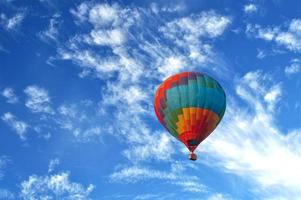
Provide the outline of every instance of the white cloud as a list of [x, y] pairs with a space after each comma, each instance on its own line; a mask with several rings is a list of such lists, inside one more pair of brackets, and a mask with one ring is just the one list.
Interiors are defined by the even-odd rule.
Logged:
[[112, 181], [121, 181], [131, 183], [139, 181], [147, 180], [151, 179], [158, 180], [162, 180], [167, 182], [171, 184], [179, 186], [185, 191], [196, 193], [206, 192], [207, 191], [207, 187], [200, 183], [200, 180], [195, 176], [189, 176], [185, 175], [182, 173], [183, 171], [178, 169], [176, 165], [172, 166], [170, 171], [163, 171], [151, 169], [144, 167], [137, 166], [127, 167], [124, 168], [119, 171], [113, 173], [110, 177]]
[[206, 199], [209, 200], [229, 200], [231, 199], [222, 194], [218, 193], [216, 194], [211, 195]]
[[218, 37], [222, 35], [231, 22], [230, 18], [226, 16], [223, 16], [211, 11], [212, 12], [202, 12], [198, 14], [192, 15], [171, 21], [160, 27], [160, 32], [162, 32], [166, 38], [171, 40], [175, 46], [174, 45], [173, 49], [179, 48], [178, 52], [173, 51], [165, 56], [164, 59], [159, 59], [156, 65], [159, 66], [159, 72], [165, 72], [162, 74], [164, 78], [165, 77], [179, 71], [184, 67], [189, 71], [189, 65], [192, 70], [194, 66], [206, 66], [206, 64], [210, 63], [211, 69], [218, 71], [218, 70], [222, 71], [221, 63], [218, 68], [213, 68], [219, 60], [215, 54], [211, 45], [204, 42], [205, 39], [213, 39]]
[[[275, 105], [279, 100], [281, 96], [281, 85], [280, 83], [276, 84], [272, 84], [268, 85], [267, 83], [271, 82], [272, 78], [272, 76], [268, 74], [265, 74], [261, 71], [253, 71], [245, 74], [243, 78], [241, 80], [243, 87], [239, 84], [236, 88], [236, 91], [239, 96], [253, 104], [255, 107], [255, 109], [261, 109], [261, 105], [259, 104], [257, 99], [263, 100], [268, 104], [263, 105], [268, 107], [270, 111], [272, 111]], [[246, 90], [244, 89], [248, 87], [251, 90]]]
[[[161, 31], [166, 35], [172, 38], [177, 39], [182, 37], [188, 41], [194, 42], [198, 41], [201, 37], [205, 37], [214, 38], [220, 36], [231, 22], [230, 18], [220, 15], [219, 15], [214, 12], [204, 12], [197, 15], [193, 15], [189, 17], [184, 17], [180, 19], [177, 19], [168, 23], [165, 27], [161, 27]], [[179, 34], [177, 38], [176, 34]]]
[[4, 174], [4, 170], [6, 167], [9, 160], [7, 157], [8, 156], [0, 156], [0, 180], [3, 178]]
[[301, 67], [299, 63], [293, 63], [290, 65], [285, 67], [284, 71], [287, 76], [288, 76], [299, 73], [301, 71]]
[[[88, 42], [93, 44], [93, 43], [98, 45], [111, 46], [120, 45], [124, 43], [126, 39], [124, 33], [122, 29], [116, 28], [117, 29], [107, 30], [92, 30], [90, 34], [91, 36], [91, 40], [88, 39]], [[91, 41], [92, 39], [92, 43]]]
[[76, 106], [61, 105], [58, 109], [59, 113], [64, 116], [68, 117], [75, 118], [78, 112], [75, 107]]
[[266, 28], [268, 29], [260, 29], [258, 32], [258, 37], [265, 40], [270, 41], [272, 41], [276, 36], [277, 31], [278, 33], [278, 29], [272, 29]]
[[294, 19], [292, 20], [291, 21], [289, 27], [290, 32], [291, 32], [295, 33], [299, 35], [301, 32], [301, 27], [300, 29], [301, 25], [301, 20], [299, 19]]
[[[4, 176], [5, 171], [8, 166], [8, 164], [9, 164], [11, 160], [6, 156], [0, 156], [0, 182], [1, 180]], [[0, 199], [6, 200], [15, 199], [15, 197], [14, 193], [13, 193], [9, 190], [4, 188], [0, 188]]]
[[25, 134], [29, 125], [26, 123], [17, 119], [14, 115], [9, 112], [5, 112], [1, 117], [1, 119], [5, 122], [15, 131], [16, 131], [20, 138], [20, 139], [25, 140]]
[[25, 13], [18, 13], [13, 16], [14, 17], [8, 18], [5, 14], [1, 13], [0, 16], [0, 24], [2, 24], [6, 30], [13, 30], [19, 26], [20, 26], [20, 25], [24, 19], [25, 17]]
[[88, 21], [91, 25], [92, 24], [95, 30], [109, 30], [112, 28], [121, 27], [126, 28], [139, 21], [134, 21], [139, 18], [138, 13], [134, 10], [129, 9], [125, 8], [121, 8], [118, 4], [115, 3], [110, 5], [106, 3], [101, 4], [97, 3], [97, 4], [89, 2], [85, 2], [81, 4], [75, 9], [71, 9], [70, 11], [80, 22], [80, 23]]
[[259, 25], [257, 24], [253, 25], [251, 24], [247, 24], [246, 28], [246, 32], [249, 36], [259, 38], [267, 41], [271, 41], [275, 39], [279, 31], [279, 27], [271, 27], [263, 28]]
[[160, 198], [160, 195], [156, 194], [139, 194], [141, 195], [137, 195], [134, 199], [135, 200], [143, 200], [152, 199], [156, 199]]
[[32, 85], [30, 86], [29, 86], [24, 89], [24, 93], [27, 95], [27, 99], [25, 103], [26, 107], [28, 107], [32, 112], [37, 113], [41, 113], [54, 114], [54, 113], [53, 109], [49, 105], [51, 101], [47, 90], [38, 86]]
[[86, 187], [79, 183], [72, 182], [69, 178], [69, 173], [63, 172], [57, 174], [51, 175], [42, 176], [32, 175], [26, 180], [21, 183], [21, 189], [20, 196], [25, 200], [49, 199], [60, 199], [81, 200], [86, 200], [91, 199], [89, 196], [92, 191], [93, 191], [94, 187], [92, 184]]
[[150, 7], [151, 11], [155, 13], [155, 14], [159, 14], [161, 12], [165, 12], [169, 13], [180, 12], [186, 10], [186, 5], [182, 2], [176, 4], [173, 2], [172, 4], [164, 5], [165, 6], [159, 5], [156, 3], [151, 3]]
[[[142, 74], [153, 77], [157, 77], [151, 70], [161, 69], [158, 72], [163, 78], [170, 73], [179, 71], [184, 67], [192, 67], [206, 66], [205, 63], [211, 63], [210, 67], [215, 70], [218, 62], [217, 56], [213, 53], [211, 45], [202, 43], [202, 38], [215, 38], [221, 35], [231, 22], [230, 18], [213, 12], [204, 12], [179, 19], [166, 23], [156, 19], [161, 17], [146, 9], [139, 9], [131, 7], [122, 7], [117, 4], [97, 4], [84, 2], [75, 9], [71, 9], [71, 13], [80, 21], [79, 26], [85, 22], [91, 24], [92, 27], [88, 34], [83, 34], [75, 35], [66, 46], [70, 48], [59, 49], [59, 54], [63, 59], [70, 60], [81, 66], [83, 70], [80, 76], [84, 77], [88, 75], [95, 74], [100, 78], [109, 77], [116, 72], [124, 82], [129, 79], [139, 80]], [[110, 49], [104, 51], [102, 57], [98, 56], [99, 53], [94, 52], [91, 48], [83, 48], [86, 44], [90, 45], [105, 46]], [[160, 23], [155, 26], [145, 24], [144, 20], [155, 20]], [[167, 39], [162, 36], [162, 31], [172, 44], [167, 46], [160, 44]], [[217, 68], [221, 69], [223, 65], [219, 63]], [[179, 64], [179, 66], [170, 66], [173, 64]], [[185, 52], [183, 56], [183, 48]], [[148, 65], [148, 69], [144, 68]], [[175, 41], [174, 37], [178, 38]], [[158, 26], [160, 27], [158, 32]]]
[[[280, 100], [282, 95], [281, 83], [277, 83], [272, 84], [272, 76], [268, 74], [265, 74], [261, 71], [256, 70], [258, 71], [254, 71], [246, 73], [241, 80], [240, 84], [237, 85], [236, 90], [237, 94], [242, 98], [247, 101], [251, 104], [251, 102], [254, 109], [255, 110], [259, 110], [265, 108], [271, 112], [274, 112], [274, 109], [277, 104]], [[262, 101], [262, 104], [258, 103], [258, 100]]]
[[103, 133], [108, 131], [108, 128], [104, 127], [104, 125], [107, 125], [99, 115], [95, 109], [96, 105], [92, 103], [91, 105], [84, 102], [80, 102], [77, 104], [62, 104], [58, 109], [58, 114], [56, 117], [55, 121], [61, 129], [66, 130], [63, 132], [70, 132], [78, 142], [89, 142], [93, 141], [97, 142], [101, 141], [101, 136]]
[[275, 102], [279, 100], [280, 97], [282, 92], [281, 91], [280, 85], [278, 84], [279, 85], [275, 85], [265, 94], [264, 99], [268, 104], [275, 104]]
[[98, 126], [94, 126], [96, 127], [91, 127], [83, 130], [78, 128], [74, 130], [73, 134], [77, 140], [83, 142], [87, 141], [91, 141], [92, 138], [96, 138], [99, 142], [100, 138], [100, 134], [101, 136], [102, 132], [104, 132], [102, 128]]
[[244, 6], [244, 12], [248, 14], [249, 14], [257, 12], [258, 8], [257, 5], [253, 4], [247, 4], [245, 5]]
[[59, 22], [58, 19], [60, 16], [56, 14], [57, 15], [55, 15], [50, 19], [49, 24], [47, 29], [43, 31], [38, 34], [41, 39], [47, 41], [50, 39], [51, 40], [56, 41], [59, 34], [58, 29]]
[[206, 140], [199, 149], [209, 155], [209, 160], [201, 160], [211, 166], [217, 166], [228, 173], [232, 173], [244, 178], [252, 184], [254, 188], [253, 193], [260, 193], [261, 198], [281, 198], [298, 199], [300, 192], [300, 185], [301, 175], [300, 170], [301, 166], [300, 131], [296, 131], [286, 134], [281, 132], [277, 126], [275, 120], [272, 110], [266, 108], [266, 103], [273, 105], [279, 96], [280, 90], [277, 86], [280, 83], [273, 83], [273, 78], [269, 75], [257, 71], [247, 73], [242, 79], [237, 81], [237, 94], [245, 100], [251, 110], [239, 106], [233, 101], [229, 101], [225, 117], [215, 133], [210, 136], [210, 140]]
[[[253, 104], [255, 110], [262, 109], [262, 106], [267, 108], [269, 111], [273, 112], [276, 105], [279, 101], [281, 97], [282, 93], [281, 89], [281, 85], [280, 83], [276, 84], [272, 84], [268, 85], [267, 83], [271, 82], [272, 78], [272, 76], [268, 74], [265, 74], [261, 71], [251, 71], [253, 72], [248, 72], [241, 80], [242, 85], [241, 83], [236, 87], [236, 91], [239, 96]], [[257, 98], [263, 101], [263, 105], [259, 104], [256, 98]], [[245, 88], [249, 88], [249, 90], [245, 90]]]
[[57, 158], [50, 160], [50, 162], [48, 168], [48, 173], [53, 172], [54, 171], [56, 166], [60, 164], [60, 160]]
[[171, 155], [175, 153], [172, 142], [171, 136], [164, 133], [155, 133], [154, 135], [146, 134], [140, 135], [142, 134], [132, 134], [129, 138], [131, 141], [131, 147], [123, 152], [126, 157], [131, 161], [146, 161], [159, 160], [164, 161], [166, 162], [171, 160]]
[[89, 11], [90, 7], [87, 2], [83, 2], [85, 3], [81, 3], [79, 6], [78, 5], [76, 9], [71, 9], [70, 11], [71, 13], [79, 22], [80, 23], [87, 20], [87, 15]]
[[266, 52], [262, 50], [258, 49], [257, 52], [257, 56], [255, 56], [259, 59], [262, 59], [266, 57]]
[[2, 91], [1, 95], [7, 98], [7, 103], [9, 103], [13, 104], [18, 102], [18, 98], [15, 94], [13, 89], [9, 87], [7, 87]]
[[110, 92], [110, 93], [104, 96], [104, 98], [103, 103], [107, 104], [116, 105], [121, 102], [125, 103], [129, 106], [131, 106], [134, 108], [135, 103], [137, 107], [135, 110], [136, 111], [144, 112], [142, 111], [145, 110], [138, 105], [142, 102], [147, 102], [148, 98], [148, 96], [147, 92], [143, 90], [144, 89], [136, 85], [132, 85], [127, 88], [127, 90], [122, 89], [125, 86], [118, 84], [116, 85], [112, 84], [110, 86], [109, 84], [107, 90], [111, 91]]
[[116, 4], [111, 5], [107, 4], [98, 4], [94, 6], [93, 6], [91, 10], [89, 12], [89, 21], [93, 24], [100, 27], [103, 26], [112, 25], [116, 25], [118, 24], [120, 20], [119, 15], [120, 11], [121, 11], [118, 5]]
[[9, 19], [7, 25], [7, 29], [13, 29], [21, 24], [21, 23], [25, 17], [25, 14], [23, 13], [19, 13], [17, 14], [13, 17]]
[[59, 52], [62, 58], [62, 59], [71, 60], [77, 64], [83, 67], [83, 70], [80, 76], [84, 77], [88, 75], [95, 74], [100, 78], [105, 77], [104, 74], [115, 72], [117, 72], [119, 68], [118, 67], [119, 65], [118, 60], [116, 60], [112, 58], [102, 58], [98, 55], [93, 52], [85, 50], [83, 51], [78, 50], [72, 51], [68, 51], [62, 50]]
[[289, 50], [296, 52], [299, 52], [301, 49], [301, 30], [299, 25], [301, 24], [301, 20], [299, 19], [292, 19], [289, 24], [288, 28], [284, 28], [280, 26], [272, 26], [264, 28], [263, 28], [259, 25], [254, 25], [248, 24], [247, 26], [246, 33], [251, 36], [254, 37], [266, 40], [267, 41], [272, 41], [279, 45], [279, 46], [283, 46]]
[[180, 71], [184, 69], [184, 66], [187, 66], [187, 63], [179, 56], [174, 56], [164, 59], [162, 65], [161, 64], [158, 68], [158, 72], [159, 72], [164, 75], [164, 79], [165, 78], [170, 75]]
[[301, 39], [299, 37], [289, 32], [280, 32], [275, 39], [276, 42], [286, 47], [291, 50], [300, 50], [301, 46], [301, 43], [297, 40]]

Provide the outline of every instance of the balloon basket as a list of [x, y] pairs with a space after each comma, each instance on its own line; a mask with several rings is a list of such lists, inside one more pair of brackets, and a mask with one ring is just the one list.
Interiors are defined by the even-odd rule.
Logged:
[[197, 155], [195, 153], [191, 152], [189, 154], [189, 160], [195, 161], [196, 159], [197, 161]]

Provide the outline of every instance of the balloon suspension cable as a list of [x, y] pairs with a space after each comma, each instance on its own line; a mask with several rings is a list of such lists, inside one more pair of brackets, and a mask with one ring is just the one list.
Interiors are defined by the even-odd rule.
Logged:
[[194, 152], [190, 152], [189, 155], [189, 159], [193, 161], [197, 160], [197, 156]]

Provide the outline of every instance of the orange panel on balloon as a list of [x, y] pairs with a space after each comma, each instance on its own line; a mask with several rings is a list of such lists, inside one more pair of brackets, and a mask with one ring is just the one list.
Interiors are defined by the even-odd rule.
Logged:
[[206, 134], [214, 129], [219, 121], [219, 117], [213, 112], [205, 109], [199, 108], [183, 108], [183, 114], [178, 115], [178, 122], [176, 123], [177, 127], [177, 131], [180, 135], [185, 132], [194, 132], [199, 135], [201, 131], [206, 131], [205, 135]]

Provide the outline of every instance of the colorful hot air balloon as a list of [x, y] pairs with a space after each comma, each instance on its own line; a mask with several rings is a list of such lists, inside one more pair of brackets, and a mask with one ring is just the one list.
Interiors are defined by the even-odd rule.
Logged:
[[163, 81], [156, 91], [154, 99], [154, 107], [157, 117], [160, 122], [170, 133], [184, 144], [190, 150], [189, 157], [190, 160], [196, 160], [197, 158], [193, 152], [202, 141], [209, 136], [212, 131], [214, 130], [221, 120], [224, 114], [226, 106], [226, 98], [224, 90], [217, 81], [207, 75], [196, 72], [184, 72], [172, 76]]

